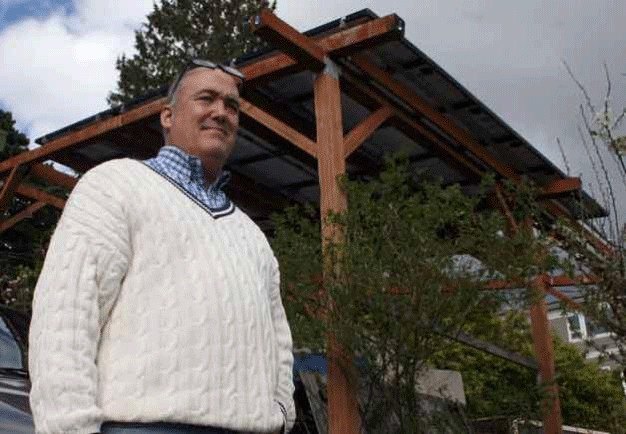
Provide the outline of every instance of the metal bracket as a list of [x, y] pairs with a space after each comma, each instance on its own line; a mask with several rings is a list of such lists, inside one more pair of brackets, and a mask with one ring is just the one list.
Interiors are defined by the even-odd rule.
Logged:
[[339, 65], [332, 60], [327, 56], [324, 59], [325, 66], [322, 72], [324, 74], [326, 74], [338, 80], [341, 75], [341, 69]]

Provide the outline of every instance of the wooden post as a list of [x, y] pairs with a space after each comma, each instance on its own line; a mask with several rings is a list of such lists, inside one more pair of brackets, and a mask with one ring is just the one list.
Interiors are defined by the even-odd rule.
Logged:
[[554, 349], [548, 316], [548, 310], [545, 295], [547, 291], [547, 284], [544, 278], [540, 277], [535, 280], [534, 295], [535, 299], [530, 308], [530, 314], [532, 335], [534, 351], [539, 365], [540, 382], [546, 395], [542, 405], [544, 433], [549, 434], [562, 434], [562, 418], [558, 390], [558, 386], [556, 382], [555, 371]]
[[[545, 275], [536, 277], [531, 286], [533, 301], [529, 311], [534, 352], [539, 368], [540, 383], [546, 395], [542, 403], [543, 428], [545, 434], [562, 434], [562, 417], [557, 385], [553, 342], [548, 315], [547, 303], [545, 299], [546, 295], [555, 291], [550, 285], [550, 277]], [[513, 236], [521, 230], [532, 231], [532, 225], [529, 219], [521, 225], [517, 223], [502, 192], [501, 186], [497, 184], [495, 192], [499, 208], [506, 218], [510, 235]]]
[[[316, 119], [318, 169], [320, 188], [320, 206], [322, 226], [322, 237], [325, 244], [329, 241], [341, 241], [342, 235], [333, 225], [329, 225], [326, 219], [329, 212], [344, 212], [347, 208], [347, 200], [338, 183], [338, 177], [345, 174], [345, 164], [340, 91], [337, 66], [328, 60], [326, 67], [315, 79], [314, 92]], [[360, 434], [360, 419], [354, 378], [349, 375], [351, 363], [350, 358], [337, 342], [332, 333], [328, 337], [328, 380], [327, 385], [329, 434]], [[328, 264], [325, 259], [325, 270], [338, 264]]]

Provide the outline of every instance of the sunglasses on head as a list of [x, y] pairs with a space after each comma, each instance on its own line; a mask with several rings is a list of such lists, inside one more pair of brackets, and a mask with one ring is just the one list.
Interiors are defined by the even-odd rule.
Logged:
[[244, 74], [235, 68], [227, 65], [221, 64], [216, 63], [208, 60], [200, 59], [193, 59], [188, 61], [185, 67], [178, 75], [174, 83], [170, 88], [170, 94], [174, 93], [179, 85], [184, 75], [191, 70], [198, 67], [202, 67], [212, 69], [219, 69], [222, 71], [243, 81], [245, 80]]
[[187, 71], [196, 67], [203, 67], [211, 69], [219, 69], [243, 81], [245, 78], [244, 74], [235, 68], [227, 65], [215, 63], [207, 60], [199, 59], [193, 59], [189, 61], [185, 69]]

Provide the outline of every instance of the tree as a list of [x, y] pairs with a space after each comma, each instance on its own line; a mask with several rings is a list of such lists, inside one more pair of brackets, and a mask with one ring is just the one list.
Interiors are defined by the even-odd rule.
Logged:
[[[319, 225], [312, 212], [302, 214], [291, 210], [275, 219], [276, 228], [272, 243], [281, 265], [283, 292], [296, 346], [324, 351], [326, 333], [332, 333], [349, 353], [355, 355], [360, 373], [351, 379], [359, 382], [363, 395], [363, 419], [368, 432], [432, 432], [432, 424], [456, 432], [465, 421], [452, 418], [453, 408], [444, 417], [438, 412], [432, 415], [419, 391], [419, 378], [432, 355], [450, 343], [444, 338], [463, 330], [470, 318], [481, 315], [496, 315], [496, 309], [484, 310], [484, 304], [499, 305], [497, 292], [482, 292], [485, 280], [507, 278], [528, 282], [536, 275], [553, 268], [553, 258], [543, 253], [545, 247], [523, 231], [509, 239], [503, 235], [505, 224], [499, 212], [482, 207], [491, 182], [486, 180], [482, 194], [472, 198], [464, 195], [458, 186], [446, 188], [414, 179], [403, 161], [392, 161], [378, 179], [366, 183], [344, 180], [349, 206], [345, 213], [327, 217], [344, 233], [341, 243], [328, 245], [326, 252], [331, 263], [338, 264], [333, 275], [322, 277], [322, 257]], [[531, 374], [530, 385], [536, 382]]]
[[251, 33], [247, 23], [248, 18], [255, 15], [262, 7], [268, 6], [273, 10], [276, 5], [275, 1], [270, 5], [264, 0], [215, 0], [209, 1], [187, 0], [163, 0], [154, 4], [154, 9], [147, 17], [147, 21], [135, 34], [135, 47], [138, 52], [131, 57], [123, 55], [117, 59], [116, 66], [119, 72], [117, 90], [109, 95], [108, 102], [112, 106], [121, 104], [160, 88], [171, 82], [184, 63], [191, 58], [203, 58], [219, 62], [227, 62], [260, 45], [257, 38]]
[[[431, 362], [436, 366], [461, 371], [468, 404], [467, 409], [469, 417], [474, 418], [501, 416], [526, 419], [541, 419], [538, 403], [542, 395], [541, 389], [535, 386], [536, 372], [490, 355], [455, 343], [444, 347], [432, 357]], [[555, 361], [561, 406], [564, 424], [619, 433], [626, 433], [626, 402], [618, 375], [614, 372], [603, 371], [596, 362], [588, 362], [576, 347], [555, 339]], [[508, 349], [531, 357], [532, 342], [527, 318], [521, 311], [509, 311], [505, 316], [480, 314], [468, 321], [467, 328], [475, 336], [487, 341], [496, 342]]]
[[[0, 303], [24, 311], [29, 311], [32, 294], [45, 254], [48, 241], [59, 216], [59, 211], [47, 207], [39, 211], [30, 219], [26, 219], [0, 234], [0, 299]], [[24, 134], [15, 129], [15, 122], [10, 112], [0, 111], [0, 160], [4, 160], [22, 152], [26, 151], [29, 140]], [[18, 213], [29, 205], [32, 201], [19, 197], [14, 197], [6, 210], [0, 212], [0, 221], [9, 216]], [[58, 194], [59, 188], [55, 188], [39, 183], [39, 187]]]
[[[595, 185], [590, 184], [592, 195], [604, 207], [608, 214], [605, 219], [585, 219], [585, 223], [608, 242], [610, 252], [599, 250], [577, 232], [570, 231], [567, 224], [561, 224], [561, 232], [566, 234], [565, 245], [570, 253], [570, 269], [572, 274], [592, 274], [598, 278], [597, 284], [583, 288], [584, 302], [584, 313], [595, 324], [611, 332], [619, 353], [608, 353], [604, 347], [598, 347], [605, 355], [621, 365], [622, 370], [626, 369], [626, 227], [623, 211], [624, 204], [620, 204], [620, 198], [626, 190], [626, 132], [625, 128], [626, 104], [619, 110], [615, 110], [612, 98], [612, 84], [608, 69], [605, 64], [606, 90], [604, 98], [599, 104], [594, 103], [584, 86], [575, 77], [571, 69], [566, 65], [567, 70], [581, 92], [584, 101], [579, 107], [582, 125], [579, 129], [581, 139], [594, 173]], [[595, 347], [595, 341], [589, 340], [588, 344]], [[563, 152], [567, 168], [567, 160]]]
[[15, 121], [12, 116], [13, 113], [0, 110], [0, 161], [10, 157], [26, 150], [29, 140], [24, 134], [15, 129]]

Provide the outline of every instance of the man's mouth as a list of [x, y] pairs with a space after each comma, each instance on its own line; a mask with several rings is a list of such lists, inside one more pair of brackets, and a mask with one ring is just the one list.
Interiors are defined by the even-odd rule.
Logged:
[[222, 134], [225, 135], [227, 134], [227, 130], [225, 128], [215, 125], [209, 125], [203, 124], [205, 125], [201, 125], [201, 130], [205, 131], [207, 130], [211, 130], [218, 131]]

